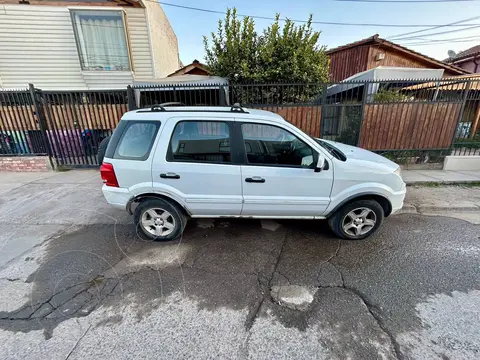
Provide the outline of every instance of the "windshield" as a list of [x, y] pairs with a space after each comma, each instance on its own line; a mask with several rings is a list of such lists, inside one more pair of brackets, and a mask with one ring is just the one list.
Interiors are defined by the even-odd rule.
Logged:
[[347, 158], [345, 154], [340, 150], [336, 147], [331, 144], [324, 141], [323, 140], [312, 137], [310, 137], [325, 149], [333, 156], [339, 160], [344, 161], [346, 161]]

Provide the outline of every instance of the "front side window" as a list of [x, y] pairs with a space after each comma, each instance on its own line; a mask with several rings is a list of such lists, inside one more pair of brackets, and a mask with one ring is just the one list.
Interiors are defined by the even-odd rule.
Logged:
[[249, 164], [266, 165], [276, 165], [312, 168], [314, 161], [312, 148], [289, 132], [281, 128], [275, 126], [258, 124], [246, 124], [242, 124], [242, 132], [244, 140], [245, 151], [247, 156], [247, 161]]
[[202, 121], [183, 121], [176, 124], [175, 128], [170, 141], [167, 159], [169, 161], [205, 162], [216, 163], [231, 163], [230, 133], [228, 125], [224, 122]]
[[123, 19], [123, 15], [121, 11], [85, 11], [72, 11], [72, 18], [80, 61], [83, 70], [130, 71], [130, 65]]
[[115, 151], [114, 158], [118, 159], [141, 160], [145, 160], [148, 158], [160, 124], [159, 122], [145, 121], [139, 122], [129, 121], [120, 139]]

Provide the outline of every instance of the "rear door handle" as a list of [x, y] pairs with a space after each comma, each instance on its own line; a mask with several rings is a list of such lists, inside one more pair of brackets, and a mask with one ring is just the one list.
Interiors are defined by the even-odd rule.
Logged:
[[265, 179], [261, 177], [257, 176], [253, 176], [255, 177], [247, 178], [245, 180], [246, 182], [251, 183], [265, 183]]
[[180, 175], [179, 175], [175, 173], [170, 172], [168, 173], [164, 173], [160, 174], [160, 177], [166, 179], [180, 179]]

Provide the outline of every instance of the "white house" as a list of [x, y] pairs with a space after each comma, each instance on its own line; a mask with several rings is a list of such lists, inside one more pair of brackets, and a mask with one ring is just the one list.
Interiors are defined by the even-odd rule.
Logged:
[[159, 3], [153, 0], [47, 0], [0, 0], [0, 88], [26, 88], [29, 82], [44, 90], [63, 90], [108, 89], [124, 88], [135, 81], [149, 81], [165, 77], [181, 67], [179, 59], [177, 38], [168, 20]]

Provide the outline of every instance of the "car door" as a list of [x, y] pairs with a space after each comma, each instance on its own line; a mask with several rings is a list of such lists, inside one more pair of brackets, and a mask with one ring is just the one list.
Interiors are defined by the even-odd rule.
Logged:
[[318, 156], [318, 152], [291, 129], [287, 129], [278, 125], [250, 122], [238, 122], [237, 130], [242, 140], [245, 157], [245, 165], [241, 165], [244, 203], [241, 216], [280, 217], [291, 217], [310, 218], [321, 215], [329, 205], [333, 179], [333, 168], [325, 169], [319, 172], [315, 172], [315, 161]]
[[194, 217], [197, 216], [240, 215], [242, 206], [242, 189], [240, 167], [232, 155], [231, 141], [234, 123], [232, 118], [218, 119], [202, 119], [185, 117], [168, 119], [157, 146], [152, 165], [152, 171], [153, 187], [155, 192], [169, 194], [184, 204]]

